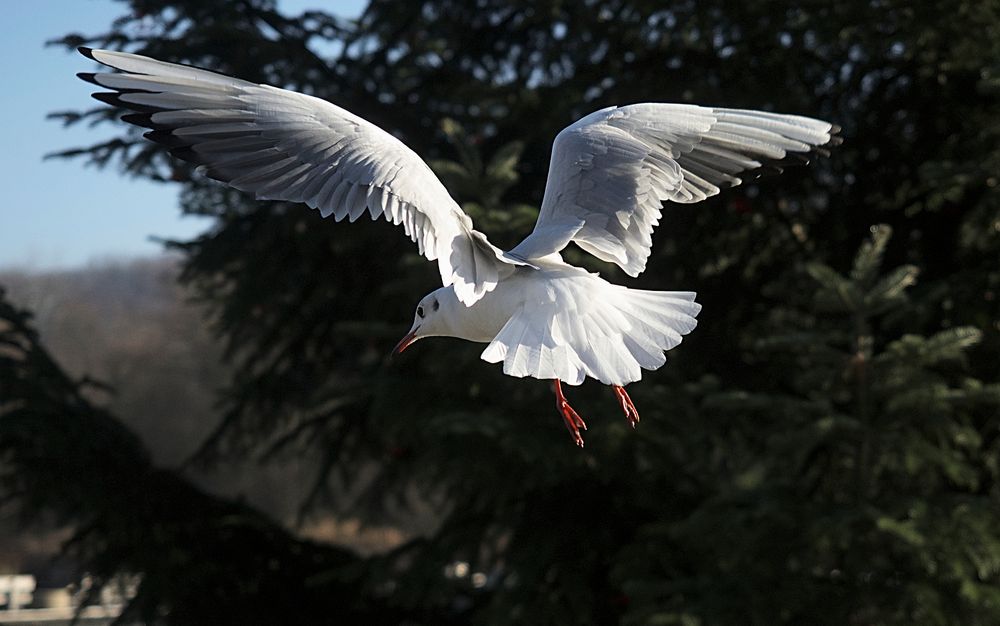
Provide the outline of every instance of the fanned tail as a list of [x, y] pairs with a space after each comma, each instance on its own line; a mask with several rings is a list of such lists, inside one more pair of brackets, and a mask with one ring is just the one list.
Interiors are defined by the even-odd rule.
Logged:
[[510, 376], [561, 380], [569, 384], [578, 385], [588, 376], [609, 385], [625, 385], [640, 379], [642, 370], [656, 370], [666, 362], [665, 352], [677, 346], [696, 326], [701, 305], [695, 302], [695, 292], [661, 292], [629, 289], [607, 283], [594, 275], [586, 275], [586, 284], [583, 277], [568, 281], [547, 301], [528, 301], [510, 319], [482, 354], [484, 361], [504, 363], [504, 372]]

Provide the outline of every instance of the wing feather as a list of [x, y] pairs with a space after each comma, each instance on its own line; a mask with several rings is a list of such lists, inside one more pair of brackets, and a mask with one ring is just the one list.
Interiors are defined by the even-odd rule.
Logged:
[[83, 79], [114, 91], [94, 94], [100, 101], [136, 111], [122, 119], [151, 130], [144, 136], [168, 147], [175, 156], [198, 164], [206, 175], [261, 198], [301, 202], [319, 210], [321, 216], [354, 222], [367, 211], [374, 220], [380, 217], [403, 227], [423, 255], [438, 262], [443, 284], [453, 285], [460, 300], [469, 306], [494, 288], [504, 264], [523, 264], [513, 258], [507, 258], [473, 227], [470, 220], [423, 161], [398, 139], [362, 118], [319, 98], [126, 53], [80, 48], [85, 55], [120, 72], [79, 75]]
[[525, 300], [514, 312], [480, 356], [488, 362], [503, 362], [504, 373], [517, 377], [529, 376], [541, 379], [559, 379], [568, 384], [578, 385], [588, 376], [607, 384], [623, 385], [639, 380], [643, 369], [654, 370], [666, 362], [664, 352], [677, 346], [684, 336], [695, 328], [697, 315], [701, 308], [692, 292], [655, 292], [628, 289], [608, 283], [596, 275], [577, 268], [562, 267], [550, 280], [525, 285]]
[[714, 195], [775, 164], [785, 163], [790, 156], [821, 152], [821, 146], [839, 143], [838, 128], [829, 123], [805, 117], [753, 111], [674, 104], [649, 103], [603, 109], [587, 116], [560, 132], [554, 141], [546, 189], [535, 230], [507, 255], [528, 261], [556, 253], [571, 241], [600, 259], [618, 264], [632, 277], [643, 271], [650, 252], [652, 229], [660, 222], [662, 202], [694, 203]]

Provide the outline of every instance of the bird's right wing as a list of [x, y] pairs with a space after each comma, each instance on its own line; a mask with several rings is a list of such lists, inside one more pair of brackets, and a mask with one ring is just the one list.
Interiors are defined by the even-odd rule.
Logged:
[[463, 304], [470, 305], [496, 286], [503, 265], [518, 262], [504, 257], [473, 224], [422, 159], [395, 137], [363, 119], [325, 100], [275, 87], [256, 84], [199, 69], [121, 52], [81, 48], [81, 53], [120, 72], [79, 75], [82, 79], [114, 91], [94, 94], [101, 101], [137, 112], [123, 117], [125, 121], [151, 129], [144, 137], [167, 146], [173, 155], [199, 165], [205, 174], [261, 198], [302, 202], [339, 221], [347, 217], [352, 222], [368, 211], [373, 220], [381, 216], [404, 229], [426, 258], [437, 261], [444, 286], [452, 285]]
[[526, 260], [537, 259], [559, 251], [572, 241], [601, 260], [614, 262], [633, 277], [644, 270], [650, 251], [652, 230], [659, 223], [662, 202], [695, 203], [720, 192], [720, 188], [737, 185], [757, 171], [780, 164], [793, 155], [819, 151], [819, 146], [838, 142], [836, 127], [829, 123], [800, 116], [679, 104], [646, 103], [602, 109], [585, 117], [560, 132], [554, 141], [548, 177], [539, 217], [533, 233], [507, 254], [511, 257]]

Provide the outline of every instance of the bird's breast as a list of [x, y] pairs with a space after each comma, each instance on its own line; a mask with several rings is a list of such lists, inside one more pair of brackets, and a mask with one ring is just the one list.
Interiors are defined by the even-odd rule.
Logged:
[[485, 343], [491, 342], [512, 317], [527, 305], [534, 309], [550, 305], [556, 300], [555, 290], [566, 287], [562, 284], [588, 274], [585, 270], [564, 264], [560, 262], [537, 268], [519, 268], [511, 275], [501, 280], [494, 289], [470, 307], [465, 307], [460, 314], [462, 319], [455, 326], [458, 331], [455, 336], [471, 341]]
[[523, 305], [528, 294], [524, 280], [519, 279], [517, 274], [500, 281], [495, 288], [471, 306], [461, 308], [460, 319], [456, 325], [456, 336], [465, 340], [482, 343], [490, 343], [510, 319]]

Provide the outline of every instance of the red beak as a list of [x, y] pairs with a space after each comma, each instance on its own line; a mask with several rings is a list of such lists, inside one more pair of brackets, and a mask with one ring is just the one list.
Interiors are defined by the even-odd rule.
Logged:
[[417, 340], [416, 333], [416, 328], [405, 335], [394, 348], [391, 353], [393, 356], [398, 355], [404, 351], [408, 347]]

